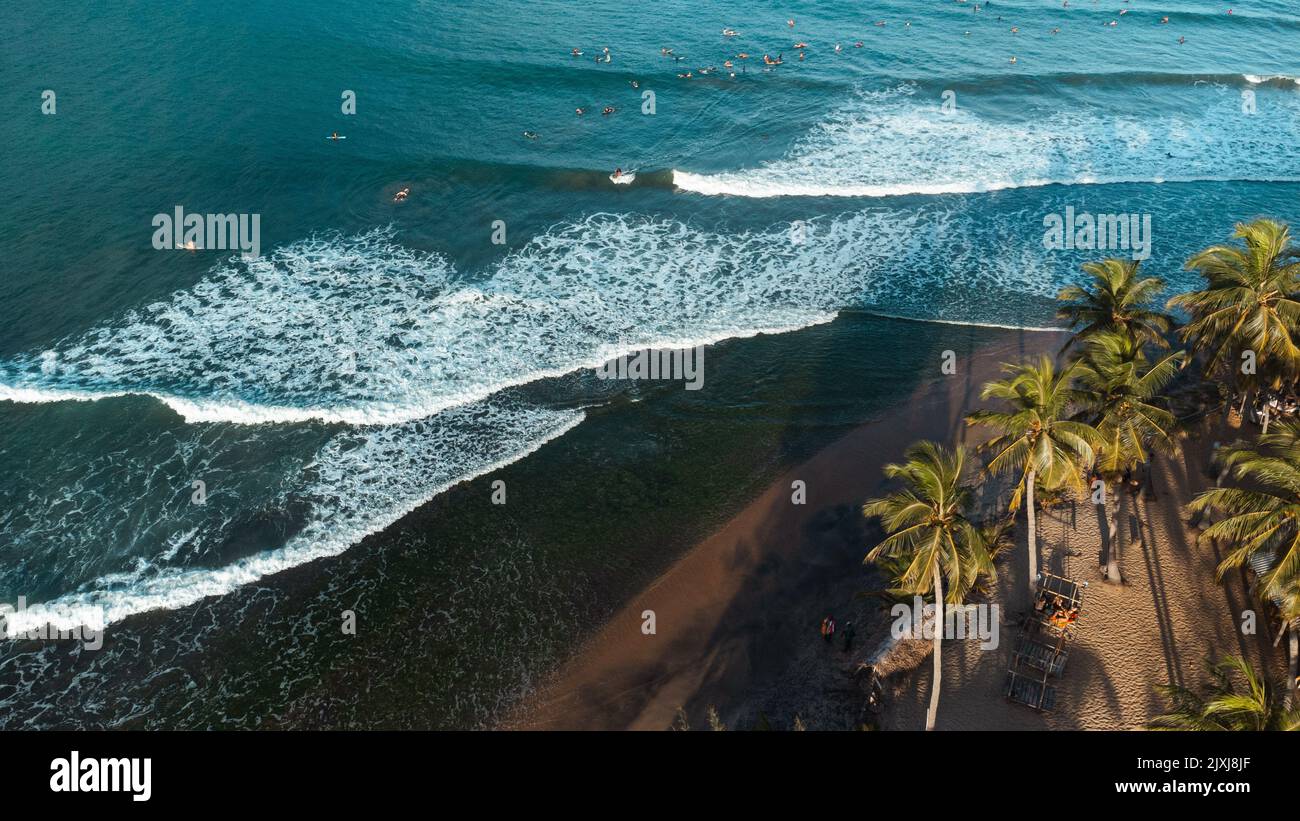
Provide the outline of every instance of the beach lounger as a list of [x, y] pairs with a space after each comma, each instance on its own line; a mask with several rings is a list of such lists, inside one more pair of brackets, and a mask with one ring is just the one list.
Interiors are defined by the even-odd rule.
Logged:
[[1035, 679], [1012, 670], [1008, 674], [1004, 690], [1004, 696], [1010, 701], [1028, 706], [1038, 711], [1050, 711], [1054, 708], [1056, 693], [1055, 688], [1038, 679]]
[[1034, 670], [1043, 672], [1050, 676], [1062, 676], [1068, 656], [1068, 650], [1056, 645], [1036, 641], [1029, 636], [1023, 635], [1018, 640], [1013, 656], [1012, 666], [1023, 665]]

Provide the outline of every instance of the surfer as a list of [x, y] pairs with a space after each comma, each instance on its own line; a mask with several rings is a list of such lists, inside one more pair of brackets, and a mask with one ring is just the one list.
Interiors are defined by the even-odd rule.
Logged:
[[341, 138], [337, 131], [331, 133], [330, 140], [337, 141], [341, 139]]
[[528, 139], [533, 140], [537, 139], [538, 135], [536, 132], [529, 131], [525, 130], [523, 133], [523, 136]]
[[615, 112], [616, 109], [612, 106], [605, 106], [602, 111], [602, 115], [609, 115]]
[[576, 115], [581, 116], [585, 114], [586, 109], [583, 107], [579, 107], [575, 109]]
[[613, 173], [612, 177], [616, 179], [622, 176], [621, 167], [617, 167]]
[[404, 202], [408, 198], [410, 190], [408, 186], [395, 193], [393, 200], [395, 202]]
[[571, 48], [571, 56], [575, 57], [582, 56], [583, 52], [578, 48]]

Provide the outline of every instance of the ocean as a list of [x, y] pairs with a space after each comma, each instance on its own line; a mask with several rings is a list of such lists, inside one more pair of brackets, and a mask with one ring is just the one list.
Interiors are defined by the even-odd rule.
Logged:
[[[1150, 221], [1144, 270], [1165, 277], [1172, 293], [1195, 286], [1184, 259], [1252, 217], [1300, 218], [1300, 10], [1288, 2], [1180, 3], [1015, 2], [737, 3], [386, 2], [353, 7], [292, 2], [49, 4], [12, 0], [0, 8], [4, 164], [0, 193], [0, 603], [27, 603], [9, 626], [74, 625], [90, 607], [109, 623], [104, 648], [0, 637], [0, 727], [488, 727], [614, 609], [790, 465], [909, 395], [941, 350], [974, 350], [984, 328], [1051, 328], [1057, 290], [1081, 279], [1081, 262], [1136, 249], [1045, 248], [1045, 217], [1120, 214]], [[154, 247], [155, 219], [180, 207], [187, 213], [258, 215], [260, 254]], [[591, 369], [621, 352], [705, 344], [704, 386], [599, 380]], [[637, 171], [632, 185], [611, 185], [614, 168]]]

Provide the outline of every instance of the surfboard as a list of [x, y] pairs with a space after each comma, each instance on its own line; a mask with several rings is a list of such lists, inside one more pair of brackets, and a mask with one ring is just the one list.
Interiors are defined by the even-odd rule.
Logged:
[[331, 141], [342, 140], [348, 139], [346, 136], [340, 136], [336, 138], [332, 136], [327, 136], [326, 139]]

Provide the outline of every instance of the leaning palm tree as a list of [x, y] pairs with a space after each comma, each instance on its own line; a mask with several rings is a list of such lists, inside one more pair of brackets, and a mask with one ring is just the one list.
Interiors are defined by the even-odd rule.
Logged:
[[1122, 332], [1138, 342], [1145, 342], [1168, 347], [1164, 336], [1172, 326], [1172, 317], [1148, 307], [1164, 289], [1164, 281], [1157, 277], [1139, 278], [1140, 261], [1111, 258], [1096, 262], [1085, 263], [1082, 268], [1091, 278], [1091, 284], [1066, 286], [1056, 298], [1064, 303], [1057, 311], [1057, 317], [1069, 321], [1070, 329], [1079, 328], [1066, 344], [1067, 348], [1076, 342], [1082, 342], [1096, 333], [1107, 331]]
[[1241, 390], [1243, 412], [1255, 369], [1238, 366], [1241, 359], [1249, 355], [1261, 374], [1268, 373], [1274, 382], [1300, 373], [1300, 348], [1294, 343], [1300, 324], [1300, 249], [1292, 244], [1288, 226], [1272, 220], [1264, 219], [1237, 225], [1233, 235], [1245, 245], [1215, 245], [1190, 257], [1186, 267], [1199, 272], [1207, 287], [1170, 298], [1169, 305], [1186, 311], [1191, 319], [1180, 332], [1192, 351], [1206, 355], [1206, 373], [1217, 371], [1231, 375], [1233, 384]]
[[965, 448], [946, 449], [934, 442], [922, 441], [907, 448], [904, 462], [885, 466], [885, 476], [903, 480], [903, 488], [888, 495], [865, 502], [863, 512], [866, 517], [880, 517], [888, 536], [868, 552], [865, 562], [887, 561], [895, 571], [894, 591], [932, 597], [935, 609], [933, 636], [933, 682], [925, 729], [934, 730], [941, 684], [941, 642], [944, 630], [944, 604], [961, 604], [977, 584], [995, 574], [990, 550], [1001, 540], [1001, 531], [979, 529], [966, 518], [972, 502], [971, 489], [962, 483], [967, 458]]
[[1202, 512], [1211, 507], [1225, 512], [1225, 518], [1206, 529], [1204, 535], [1225, 541], [1231, 548], [1216, 570], [1219, 578], [1261, 556], [1269, 569], [1259, 575], [1260, 594], [1270, 597], [1287, 595], [1288, 586], [1300, 580], [1300, 421], [1289, 420], [1280, 423], [1271, 433], [1261, 435], [1254, 444], [1238, 444], [1222, 449], [1220, 459], [1238, 486], [1212, 488], [1202, 492], [1189, 504], [1189, 510]]
[[1153, 719], [1148, 725], [1148, 729], [1165, 730], [1300, 731], [1300, 709], [1287, 704], [1283, 686], [1259, 674], [1240, 656], [1226, 656], [1217, 664], [1209, 667], [1212, 680], [1208, 694], [1202, 695], [1189, 689], [1170, 684], [1157, 687], [1170, 703], [1170, 711]]
[[1161, 392], [1176, 375], [1186, 355], [1181, 351], [1167, 354], [1154, 363], [1148, 364], [1141, 343], [1122, 331], [1098, 331], [1087, 340], [1077, 370], [1079, 417], [1093, 426], [1098, 434], [1095, 469], [1104, 482], [1110, 547], [1105, 579], [1118, 584], [1122, 579], [1118, 547], [1118, 507], [1113, 490], [1124, 477], [1149, 462], [1154, 452], [1172, 452], [1177, 449], [1174, 434], [1175, 419], [1161, 396]]
[[1012, 516], [1024, 502], [1027, 516], [1028, 572], [1028, 595], [1032, 597], [1038, 574], [1034, 496], [1036, 483], [1048, 488], [1070, 487], [1077, 490], [1082, 487], [1082, 471], [1093, 462], [1096, 432], [1089, 424], [1068, 418], [1075, 398], [1070, 385], [1074, 365], [1057, 372], [1051, 359], [1044, 354], [1037, 364], [1003, 365], [1007, 378], [986, 383], [981, 397], [1001, 400], [1008, 409], [975, 411], [966, 417], [967, 424], [989, 426], [997, 434], [981, 447], [994, 455], [988, 465], [989, 472], [996, 475], [1016, 474], [1018, 480], [1008, 505]]

